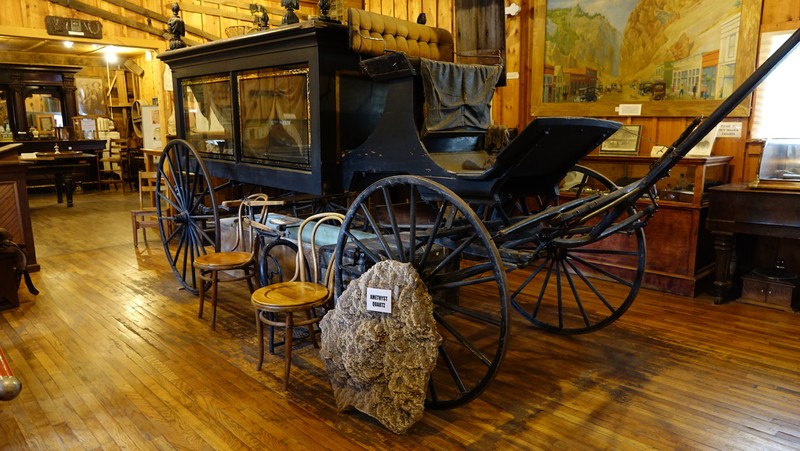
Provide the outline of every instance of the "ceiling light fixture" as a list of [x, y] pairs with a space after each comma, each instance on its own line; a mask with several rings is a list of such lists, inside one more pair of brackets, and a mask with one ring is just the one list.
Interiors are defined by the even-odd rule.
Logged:
[[103, 50], [106, 62], [112, 64], [117, 63], [118, 59], [118, 57], [116, 53], [116, 50], [114, 46], [109, 46]]

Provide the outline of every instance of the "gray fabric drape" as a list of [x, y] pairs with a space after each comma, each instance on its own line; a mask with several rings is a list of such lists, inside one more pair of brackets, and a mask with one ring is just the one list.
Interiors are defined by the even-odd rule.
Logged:
[[425, 131], [445, 131], [471, 129], [486, 130], [491, 124], [490, 106], [496, 84], [501, 74], [501, 66], [494, 66], [440, 62], [422, 58], [421, 67], [426, 106]]

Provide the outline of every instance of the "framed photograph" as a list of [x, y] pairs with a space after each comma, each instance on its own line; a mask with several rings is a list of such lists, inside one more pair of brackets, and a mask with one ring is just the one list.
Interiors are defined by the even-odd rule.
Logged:
[[53, 115], [44, 114], [40, 114], [36, 116], [37, 123], [36, 127], [40, 133], [45, 134], [53, 134], [55, 127], [55, 121]]
[[686, 157], [707, 157], [711, 155], [714, 143], [716, 138], [719, 125], [713, 129], [696, 145], [687, 153]]
[[641, 125], [624, 125], [601, 144], [600, 155], [637, 155], [638, 151], [641, 133]]
[[[745, 80], [755, 66], [762, 2], [758, 0], [698, 0], [694, 2], [669, 2], [657, 8], [646, 0], [599, 0], [588, 2], [577, 0], [533, 0], [533, 26], [528, 47], [531, 51], [530, 112], [532, 116], [579, 116], [612, 117], [620, 115], [621, 105], [641, 105], [641, 116], [679, 116], [692, 117], [709, 114]], [[751, 102], [749, 97], [730, 114], [739, 117], [749, 115]]]
[[75, 77], [76, 97], [79, 115], [93, 115], [98, 116], [106, 114], [105, 93], [103, 87], [103, 79], [98, 77]]

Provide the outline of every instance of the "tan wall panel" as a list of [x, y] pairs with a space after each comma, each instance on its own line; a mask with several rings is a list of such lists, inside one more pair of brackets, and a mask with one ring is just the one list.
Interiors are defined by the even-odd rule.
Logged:
[[[506, 87], [498, 89], [494, 103], [495, 120], [509, 126], [521, 127], [530, 119], [525, 112], [531, 88], [530, 78], [531, 52], [529, 38], [532, 32], [533, 12], [528, 2], [518, 1], [523, 11], [516, 17], [507, 17], [506, 38], [508, 72], [518, 72], [520, 79], [509, 79]], [[414, 21], [420, 12], [426, 12], [429, 25], [453, 30], [452, 0], [364, 0], [363, 9]], [[43, 0], [19, 0], [19, 7], [6, 10], [0, 17], [0, 27], [21, 27], [44, 30], [44, 16], [50, 15], [95, 20], [93, 16]], [[187, 24], [217, 36], [225, 36], [225, 28], [235, 25], [251, 25], [251, 22], [224, 17], [233, 14], [249, 14], [244, 1], [238, 4], [221, 0], [196, 0], [189, 3], [218, 10], [219, 14], [206, 14], [184, 11], [182, 15]], [[800, 0], [764, 0], [760, 30], [791, 29], [800, 27]], [[688, 121], [688, 117], [662, 117], [647, 120], [644, 129], [652, 139], [661, 143], [670, 143]], [[718, 139], [714, 148], [714, 154], [734, 156], [734, 179], [747, 177], [745, 167], [745, 145], [747, 137], [740, 139]], [[147, 41], [161, 49], [166, 48], [166, 41], [149, 33], [101, 18], [105, 35]], [[146, 72], [140, 83], [140, 95], [146, 99], [158, 97], [163, 69], [156, 58], [150, 64], [142, 59], [135, 60]], [[81, 0], [86, 4], [137, 22], [146, 23], [146, 19], [141, 15], [101, 0]], [[170, 17], [169, 3], [158, 0], [128, 0], [133, 4]], [[275, 27], [280, 21], [280, 0], [260, 2], [271, 10], [270, 24]], [[7, 60], [18, 60], [22, 62], [42, 62], [41, 58], [3, 52], [0, 56]], [[300, 15], [316, 14], [315, 3], [303, 0]], [[75, 64], [66, 57], [47, 57], [45, 62], [56, 64]], [[102, 67], [87, 67], [86, 73], [104, 74]], [[152, 26], [162, 30], [167, 27], [161, 22], [152, 19]], [[740, 119], [745, 129], [749, 128], [749, 118]], [[205, 40], [189, 34], [188, 38], [200, 41]], [[352, 0], [346, 6], [356, 6]], [[645, 154], [645, 142], [641, 151]]]

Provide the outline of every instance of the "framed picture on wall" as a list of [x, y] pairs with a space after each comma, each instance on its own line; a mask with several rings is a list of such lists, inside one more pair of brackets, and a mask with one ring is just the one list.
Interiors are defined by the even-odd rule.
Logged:
[[[618, 116], [620, 105], [641, 104], [642, 116], [688, 116], [707, 115], [723, 102], [752, 72], [757, 52], [758, 32], [762, 2], [757, 0], [699, 0], [692, 2], [670, 2], [658, 8], [646, 0], [584, 2], [579, 0], [532, 0], [534, 21], [531, 36], [531, 116], [583, 115], [602, 117]], [[750, 104], [749, 98], [733, 110], [732, 116], [749, 116]]]
[[37, 125], [36, 126], [37, 130], [42, 134], [53, 134], [55, 127], [55, 121], [53, 115], [43, 114], [39, 114], [36, 118]]
[[624, 125], [601, 144], [600, 155], [637, 155], [638, 151], [641, 133], [641, 125]]
[[75, 77], [76, 93], [76, 98], [79, 115], [93, 115], [98, 116], [106, 114], [105, 98], [102, 78], [96, 77]]

